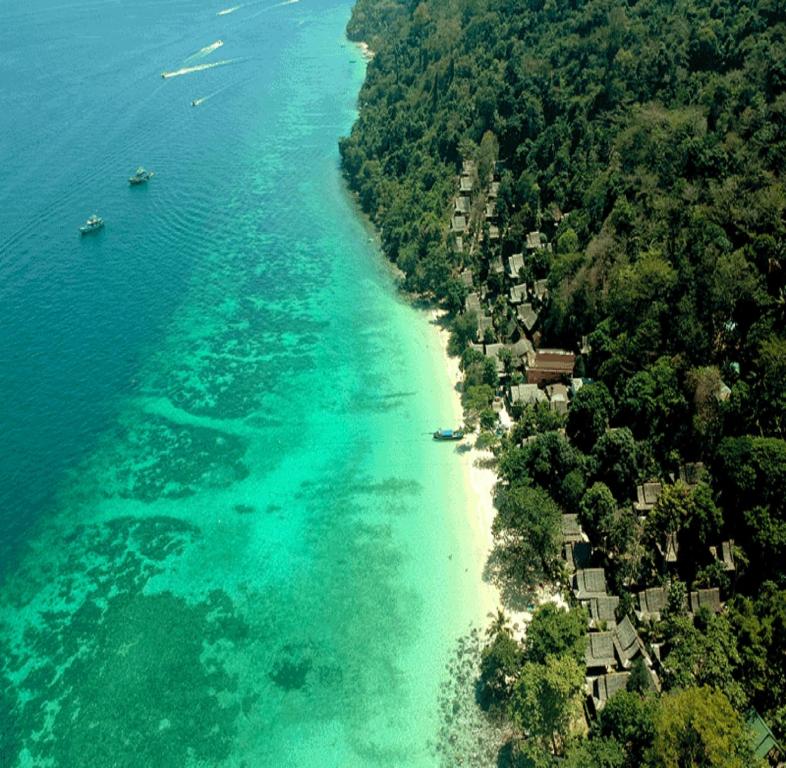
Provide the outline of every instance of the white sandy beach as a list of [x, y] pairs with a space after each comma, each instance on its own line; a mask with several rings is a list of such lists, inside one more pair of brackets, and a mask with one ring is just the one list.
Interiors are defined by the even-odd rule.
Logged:
[[[473, 442], [470, 449], [458, 455], [463, 463], [472, 506], [468, 509], [468, 522], [472, 527], [476, 544], [475, 551], [478, 562], [478, 572], [482, 575], [494, 543], [492, 526], [496, 512], [494, 505], [494, 491], [497, 480], [495, 471], [478, 465], [479, 461], [493, 457], [492, 453], [475, 448], [473, 434]], [[452, 386], [455, 425], [462, 425], [464, 416], [461, 401], [460, 386], [463, 379], [459, 359], [448, 354], [449, 333], [441, 322], [445, 313], [438, 310], [432, 310], [430, 314], [431, 323], [437, 332], [445, 363]], [[495, 615], [498, 609], [503, 608], [509, 617], [514, 630], [514, 635], [521, 639], [532, 616], [530, 611], [514, 612], [504, 607], [497, 588], [481, 578], [482, 585], [480, 593], [486, 615]], [[560, 605], [566, 605], [562, 594], [552, 589], [540, 589], [537, 595], [537, 603], [554, 602]], [[504, 410], [500, 418], [509, 427], [509, 416]]]

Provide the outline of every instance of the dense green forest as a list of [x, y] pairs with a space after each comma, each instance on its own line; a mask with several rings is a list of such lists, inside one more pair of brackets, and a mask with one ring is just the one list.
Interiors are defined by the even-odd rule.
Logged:
[[[362, 206], [379, 228], [385, 253], [403, 271], [405, 289], [439, 300], [452, 314], [454, 352], [463, 355], [465, 406], [477, 415], [498, 460], [497, 575], [510, 596], [543, 582], [568, 583], [559, 540], [561, 515], [575, 512], [592, 548], [592, 565], [604, 568], [610, 594], [620, 597], [615, 619], [630, 618], [657, 673], [657, 687], [641, 663], [633, 663], [625, 688], [584, 722], [587, 614], [577, 602], [568, 612], [539, 607], [525, 641], [518, 641], [502, 616], [489, 631], [478, 695], [490, 717], [509, 722], [513, 735], [499, 757], [516, 766], [756, 766], [746, 721], [754, 709], [782, 743], [786, 742], [786, 193], [786, 0], [359, 0], [348, 27], [351, 39], [367, 41], [375, 54], [362, 89], [358, 121], [340, 146], [344, 171]], [[470, 291], [480, 295], [492, 320], [484, 341], [510, 344], [511, 307], [493, 261], [525, 252], [517, 280], [547, 280], [548, 296], [542, 303], [536, 346], [578, 351], [576, 373], [585, 383], [573, 396], [566, 416], [539, 405], [513, 408], [516, 423], [506, 435], [494, 436], [493, 397], [519, 379], [505, 356], [502, 390], [497, 368], [469, 345], [477, 338], [478, 316], [464, 304]], [[450, 227], [458, 176], [468, 160], [499, 237], [480, 223], [474, 246], [463, 248]], [[665, 588], [669, 600], [654, 623], [636, 614], [636, 594], [654, 585]], [[637, 485], [658, 480], [663, 491], [645, 516], [636, 511]], [[687, 609], [692, 591], [719, 589], [723, 610]], [[735, 568], [725, 568], [712, 551], [728, 541]], [[539, 231], [549, 247], [528, 248], [527, 235]], [[491, 178], [499, 182], [494, 197], [481, 192]], [[701, 467], [699, 477], [685, 478], [685, 466]], [[681, 553], [670, 560], [664, 541]]]

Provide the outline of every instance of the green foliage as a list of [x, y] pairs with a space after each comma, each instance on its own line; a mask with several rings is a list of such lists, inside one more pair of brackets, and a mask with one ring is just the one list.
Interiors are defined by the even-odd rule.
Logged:
[[578, 662], [583, 662], [586, 645], [586, 636], [588, 616], [584, 608], [563, 609], [553, 603], [549, 602], [537, 608], [527, 629], [525, 648], [527, 660], [536, 663], [544, 663], [548, 656], [570, 655]]
[[594, 476], [605, 483], [617, 499], [627, 499], [633, 496], [638, 473], [637, 447], [631, 431], [626, 427], [608, 430], [596, 443], [592, 453], [595, 465]]
[[496, 505], [498, 512], [493, 521], [493, 532], [500, 550], [504, 575], [529, 587], [547, 579], [555, 578], [559, 572], [558, 558], [560, 545], [561, 517], [560, 510], [547, 493], [537, 488], [517, 485], [511, 487], [499, 486], [496, 497]]
[[566, 477], [575, 470], [583, 470], [583, 457], [559, 432], [547, 432], [539, 435], [524, 446], [509, 446], [500, 457], [499, 470], [500, 476], [509, 483], [515, 483], [527, 480], [548, 491], [560, 502], [564, 502], [567, 489], [562, 486]]
[[687, 765], [705, 768], [747, 768], [754, 763], [750, 736], [742, 719], [733, 709], [728, 700], [721, 692], [708, 687], [696, 687], [674, 692], [662, 697], [655, 718], [655, 733], [652, 747], [649, 754], [648, 765], [652, 768], [682, 768]]
[[550, 749], [558, 755], [563, 753], [567, 739], [581, 714], [582, 694], [584, 683], [584, 671], [582, 665], [570, 655], [548, 656], [543, 663], [528, 662], [523, 666], [521, 674], [515, 686], [510, 704], [510, 714], [513, 721], [517, 724], [545, 749]]
[[478, 320], [476, 312], [469, 312], [455, 316], [451, 324], [448, 352], [452, 355], [460, 356], [475, 338], [478, 330]]
[[624, 768], [639, 768], [643, 763], [645, 754], [653, 740], [655, 732], [655, 725], [654, 721], [657, 704], [656, 699], [643, 697], [636, 693], [623, 691], [618, 693], [609, 700], [600, 714], [591, 734], [593, 740], [598, 738], [609, 739], [622, 746], [625, 754]]
[[718, 449], [714, 470], [715, 481], [720, 491], [720, 502], [725, 514], [726, 521], [740, 542], [755, 556], [751, 562], [751, 575], [766, 578], [786, 579], [781, 565], [786, 557], [786, 442], [780, 439], [770, 438], [740, 437], [723, 439]]
[[491, 630], [491, 641], [482, 650], [479, 686], [479, 700], [482, 707], [494, 715], [500, 715], [506, 707], [512, 693], [512, 686], [518, 676], [524, 656], [522, 647], [513, 637], [503, 615]]
[[747, 702], [746, 695], [737, 678], [740, 661], [736, 640], [728, 620], [725, 616], [706, 615], [698, 617], [695, 624], [689, 617], [677, 617], [667, 622], [666, 639], [669, 650], [664, 661], [663, 678], [664, 686], [669, 689], [685, 688], [697, 685], [709, 685], [721, 690], [738, 709], [743, 710]]
[[590, 452], [599, 438], [605, 433], [609, 419], [613, 412], [614, 402], [605, 385], [601, 383], [590, 383], [585, 385], [578, 391], [573, 399], [569, 413], [566, 428], [567, 433], [573, 443], [581, 450], [585, 452]]

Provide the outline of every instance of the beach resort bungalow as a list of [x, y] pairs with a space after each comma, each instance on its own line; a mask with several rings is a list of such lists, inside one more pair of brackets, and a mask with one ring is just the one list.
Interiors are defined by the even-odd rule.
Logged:
[[668, 603], [668, 592], [666, 587], [653, 587], [644, 590], [638, 593], [637, 598], [638, 608], [635, 612], [639, 621], [651, 621], [655, 622], [660, 621], [661, 615]]
[[528, 292], [526, 283], [513, 285], [510, 289], [509, 294], [511, 304], [516, 305], [521, 304], [527, 297]]
[[515, 367], [525, 367], [531, 363], [534, 359], [535, 351], [531, 341], [525, 336], [521, 336], [518, 341], [511, 345], [510, 348]]
[[485, 356], [495, 361], [498, 376], [502, 377], [506, 375], [505, 366], [499, 355], [500, 352], [505, 348], [503, 344], [499, 343], [494, 343], [485, 345]]
[[575, 596], [579, 601], [584, 600], [589, 600], [595, 597], [606, 597], [606, 589], [605, 572], [603, 568], [588, 568], [577, 571], [573, 578], [573, 589]]
[[461, 271], [459, 275], [459, 282], [467, 288], [471, 290], [473, 286], [473, 274], [471, 270], [467, 269]]
[[612, 632], [606, 631], [604, 632], [593, 632], [586, 635], [587, 640], [585, 654], [585, 665], [588, 671], [597, 670], [601, 670], [604, 674], [614, 668], [615, 664], [614, 645], [614, 641]]
[[786, 753], [777, 741], [768, 725], [755, 710], [751, 710], [746, 720], [752, 739], [753, 749], [755, 758], [759, 760], [766, 760], [769, 765], [776, 765], [780, 768], [784, 764], [779, 761]]
[[465, 302], [466, 310], [469, 312], [474, 312], [480, 316], [481, 310], [481, 303], [479, 295], [475, 292], [472, 292], [467, 295]]
[[542, 240], [540, 231], [534, 231], [527, 234], [526, 239], [526, 247], [528, 251], [534, 251], [541, 250], [544, 246]]
[[578, 570], [587, 568], [591, 560], [592, 549], [589, 541], [578, 541], [574, 542], [565, 542], [563, 545], [562, 555], [565, 562], [568, 573], [573, 574]]
[[493, 321], [491, 317], [485, 314], [481, 314], [478, 318], [478, 339], [483, 342], [489, 335], [494, 336], [494, 330]]
[[520, 270], [524, 270], [524, 263], [523, 254], [519, 253], [509, 257], [508, 262], [508, 276], [514, 279], [518, 278]]
[[703, 462], [690, 462], [679, 465], [679, 478], [686, 484], [693, 487], [706, 478], [706, 470]]
[[597, 677], [592, 682], [592, 694], [593, 706], [596, 713], [601, 711], [607, 702], [612, 696], [621, 691], [626, 690], [627, 683], [630, 676], [630, 672], [612, 672]]
[[617, 619], [616, 614], [616, 610], [619, 604], [619, 596], [603, 595], [605, 596], [594, 597], [589, 600], [587, 604], [590, 615], [590, 626], [594, 628], [612, 628], [616, 623]]
[[463, 234], [467, 229], [467, 220], [464, 215], [458, 214], [454, 214], [451, 224], [451, 229], [454, 234]]
[[489, 228], [489, 239], [491, 242], [498, 241], [500, 237], [500, 231], [499, 227], [495, 225], [491, 225]]
[[616, 626], [613, 631], [613, 641], [615, 653], [621, 666], [627, 670], [637, 655], [645, 653], [643, 643], [639, 637], [629, 617], [626, 615]]
[[485, 217], [487, 221], [496, 219], [497, 215], [496, 205], [493, 201], [488, 201], [486, 205], [485, 212]]
[[572, 378], [576, 357], [574, 353], [557, 349], [541, 349], [536, 354], [534, 364], [527, 369], [527, 379], [529, 383], [543, 385], [551, 383], [555, 383]]
[[546, 279], [535, 280], [533, 286], [533, 291], [535, 296], [539, 301], [544, 302], [548, 294], [548, 280]]
[[563, 384], [554, 384], [546, 387], [546, 392], [549, 399], [551, 410], [563, 415], [567, 414], [568, 410], [568, 388]]
[[653, 509], [662, 492], [663, 488], [662, 484], [656, 481], [653, 481], [637, 486], [637, 500], [634, 504], [634, 509], [640, 514], [645, 514]]
[[489, 270], [489, 274], [496, 274], [500, 275], [504, 273], [504, 268], [501, 256], [497, 256], [490, 261]]
[[500, 181], [492, 181], [489, 187], [488, 194], [488, 198], [492, 200], [496, 200], [498, 198], [500, 186]]
[[563, 542], [576, 542], [585, 540], [585, 536], [578, 520], [578, 514], [563, 514], [561, 520], [561, 532]]
[[533, 308], [531, 302], [524, 302], [517, 309], [517, 317], [528, 333], [531, 333], [537, 324], [538, 320], [538, 313]]
[[698, 589], [690, 593], [690, 608], [692, 613], [697, 613], [700, 608], [706, 608], [715, 614], [721, 613], [722, 607], [720, 599], [720, 592], [718, 588], [712, 588], [708, 589]]
[[544, 392], [535, 385], [527, 384], [519, 384], [511, 386], [510, 395], [511, 405], [521, 404], [525, 406], [530, 405], [534, 405], [540, 402], [547, 402], [547, 398]]
[[459, 196], [455, 198], [454, 205], [454, 214], [457, 214], [469, 217], [471, 206], [469, 197], [465, 196]]

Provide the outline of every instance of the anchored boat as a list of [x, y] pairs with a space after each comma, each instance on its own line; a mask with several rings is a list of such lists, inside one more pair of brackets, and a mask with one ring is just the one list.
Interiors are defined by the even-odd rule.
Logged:
[[439, 429], [433, 433], [433, 439], [440, 441], [461, 441], [464, 437], [464, 431], [460, 428], [454, 429]]
[[145, 183], [154, 176], [154, 172], [145, 170], [141, 165], [136, 171], [135, 174], [128, 179], [130, 185], [139, 185]]
[[94, 232], [103, 228], [104, 226], [104, 220], [95, 213], [86, 220], [84, 225], [80, 227], [80, 233], [83, 235]]

